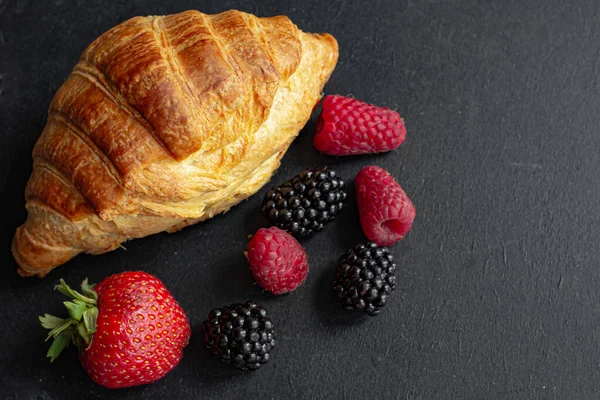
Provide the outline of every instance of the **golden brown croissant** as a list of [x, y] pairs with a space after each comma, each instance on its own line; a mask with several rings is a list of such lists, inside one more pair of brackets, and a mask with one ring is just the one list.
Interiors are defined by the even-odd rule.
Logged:
[[260, 189], [271, 176], [291, 142], [308, 119], [337, 61], [337, 43], [331, 35], [302, 33], [287, 17], [259, 18], [235, 10], [209, 16], [194, 10], [178, 14], [155, 17], [136, 17], [113, 28], [94, 41], [84, 52], [69, 78], [56, 94], [50, 106], [47, 124], [33, 150], [34, 169], [26, 188], [27, 221], [16, 230], [12, 250], [22, 276], [41, 276], [80, 253], [100, 254], [117, 248], [121, 242], [163, 231], [175, 231], [223, 212]]

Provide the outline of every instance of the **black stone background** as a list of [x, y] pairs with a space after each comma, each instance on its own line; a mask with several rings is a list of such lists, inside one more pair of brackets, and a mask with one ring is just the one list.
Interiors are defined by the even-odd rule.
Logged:
[[[168, 398], [179, 399], [597, 399], [600, 395], [599, 225], [600, 155], [598, 75], [600, 62], [600, 4], [594, 0], [419, 1], [415, 0], [339, 1], [200, 1], [0, 0], [0, 173], [2, 192], [0, 314], [0, 399]], [[302, 30], [331, 32], [340, 42], [340, 62], [324, 92], [348, 95], [401, 111], [409, 130], [405, 144], [391, 154], [338, 158], [318, 154], [311, 145], [316, 113], [288, 152], [271, 183], [279, 183], [308, 166], [329, 165], [350, 182], [361, 167], [374, 163], [390, 170], [413, 200], [418, 211], [412, 232], [392, 249], [398, 260], [398, 286], [386, 311], [376, 318], [357, 319], [340, 311], [330, 292], [333, 267], [340, 254], [363, 239], [352, 192], [346, 213], [322, 233], [302, 242], [308, 253], [312, 268], [306, 283], [290, 296], [274, 297], [254, 286], [243, 256], [248, 236], [266, 222], [259, 216], [259, 204], [266, 189], [226, 214], [175, 234], [161, 234], [127, 243], [126, 249], [99, 256], [80, 256], [42, 280], [17, 278], [9, 248], [14, 230], [25, 218], [23, 191], [32, 166], [30, 152], [44, 125], [48, 104], [88, 43], [109, 28], [135, 15], [175, 13], [190, 8], [212, 13], [234, 8], [266, 16], [286, 13]], [[36, 317], [43, 312], [61, 313], [61, 296], [51, 290], [61, 277], [74, 284], [86, 277], [97, 282], [111, 273], [140, 268], [160, 277], [189, 314], [194, 333], [181, 364], [163, 380], [151, 385], [124, 390], [109, 390], [94, 384], [82, 370], [72, 348], [51, 365], [45, 358], [47, 344]], [[270, 364], [255, 374], [240, 373], [210, 357], [202, 347], [198, 327], [211, 308], [252, 298], [266, 306], [276, 323], [279, 341]]]

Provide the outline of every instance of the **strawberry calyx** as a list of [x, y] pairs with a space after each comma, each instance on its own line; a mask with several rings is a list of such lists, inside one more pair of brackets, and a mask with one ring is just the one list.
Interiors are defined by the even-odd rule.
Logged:
[[60, 284], [55, 286], [55, 289], [72, 300], [63, 302], [69, 313], [69, 318], [60, 318], [47, 314], [39, 317], [42, 326], [50, 331], [47, 336], [46, 341], [53, 337], [53, 341], [48, 351], [47, 355], [52, 363], [67, 346], [72, 342], [80, 349], [89, 347], [92, 343], [93, 335], [96, 330], [96, 322], [98, 315], [98, 309], [97, 304], [98, 298], [97, 294], [93, 289], [95, 285], [89, 285], [87, 278], [81, 283], [81, 293], [70, 288], [63, 279], [60, 279]]

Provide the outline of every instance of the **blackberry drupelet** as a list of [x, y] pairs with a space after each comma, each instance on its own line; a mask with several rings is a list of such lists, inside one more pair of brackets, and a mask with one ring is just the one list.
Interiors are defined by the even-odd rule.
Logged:
[[373, 241], [355, 246], [340, 257], [333, 285], [334, 290], [342, 301], [344, 308], [348, 310], [358, 310], [363, 311], [372, 316], [378, 315], [387, 302], [388, 297], [395, 288], [396, 281], [395, 274], [396, 265], [393, 261], [393, 257], [385, 247], [378, 247]]
[[336, 176], [336, 172], [325, 167], [304, 170], [298, 175], [278, 186], [268, 191], [263, 201], [261, 212], [274, 225], [288, 232], [297, 237], [303, 237], [315, 232], [320, 232], [330, 222], [334, 220], [336, 216], [343, 208], [347, 195], [344, 189], [344, 182], [342, 178]]
[[204, 321], [201, 327], [201, 333], [206, 348], [224, 361], [232, 364], [240, 370], [256, 370], [269, 361], [270, 357], [270, 352], [275, 346], [273, 323], [267, 316], [267, 311], [252, 301], [248, 301], [244, 304], [237, 304], [212, 310], [209, 314], [208, 320]]

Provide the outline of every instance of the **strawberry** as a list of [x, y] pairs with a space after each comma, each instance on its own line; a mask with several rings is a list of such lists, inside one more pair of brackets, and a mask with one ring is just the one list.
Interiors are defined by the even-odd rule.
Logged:
[[80, 293], [71, 289], [62, 279], [55, 289], [73, 300], [64, 302], [70, 317], [64, 320], [47, 314], [39, 318], [43, 327], [51, 330], [47, 338], [55, 338], [47, 354], [53, 361], [72, 341], [79, 349], [79, 358], [84, 369], [93, 380], [99, 384], [111, 388], [120, 388], [147, 384], [162, 378], [178, 364], [182, 357], [183, 348], [187, 345], [191, 332], [188, 318], [161, 281], [148, 273], [137, 271], [111, 275], [96, 286], [88, 284], [87, 279], [83, 281]]

